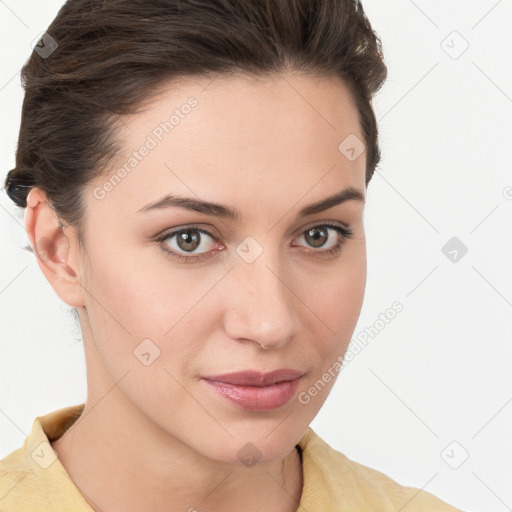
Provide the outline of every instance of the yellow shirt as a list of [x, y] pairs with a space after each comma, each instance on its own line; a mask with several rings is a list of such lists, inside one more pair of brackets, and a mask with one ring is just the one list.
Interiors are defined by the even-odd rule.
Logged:
[[[445, 512], [462, 512], [429, 493], [415, 488], [402, 486], [384, 474], [354, 461], [334, 449], [319, 437], [309, 426], [298, 444], [302, 453], [303, 469], [303, 491], [297, 512]], [[57, 457], [49, 442], [58, 438], [77, 420], [84, 408], [83, 404], [60, 409], [35, 418], [31, 433], [20, 448], [16, 449], [0, 461], [0, 512], [93, 512]]]

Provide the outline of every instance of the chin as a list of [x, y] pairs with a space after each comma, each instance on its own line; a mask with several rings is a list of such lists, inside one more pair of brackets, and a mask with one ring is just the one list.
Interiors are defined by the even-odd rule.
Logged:
[[[217, 443], [213, 446], [207, 448], [208, 453], [202, 452], [207, 456], [218, 461], [230, 464], [240, 464], [250, 467], [257, 463], [259, 464], [272, 463], [284, 459], [294, 448], [297, 443], [296, 436], [290, 435], [292, 433], [283, 431], [279, 432], [275, 431], [268, 436], [267, 429], [261, 429], [261, 427], [257, 427], [258, 435], [252, 435], [251, 429], [245, 434], [241, 432], [231, 438], [227, 441]], [[268, 432], [273, 432], [270, 428]]]

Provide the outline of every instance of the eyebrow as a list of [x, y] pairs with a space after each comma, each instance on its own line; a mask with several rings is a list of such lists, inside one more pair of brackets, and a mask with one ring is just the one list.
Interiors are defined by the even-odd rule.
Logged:
[[[217, 217], [237, 221], [241, 220], [241, 215], [238, 210], [216, 203], [190, 198], [168, 194], [154, 202], [149, 203], [137, 211], [138, 214], [158, 209], [162, 209], [175, 206]], [[353, 200], [360, 201], [364, 203], [365, 199], [364, 193], [360, 190], [353, 187], [347, 187], [338, 193], [304, 207], [296, 214], [296, 219], [321, 212], [328, 209], [348, 201]]]

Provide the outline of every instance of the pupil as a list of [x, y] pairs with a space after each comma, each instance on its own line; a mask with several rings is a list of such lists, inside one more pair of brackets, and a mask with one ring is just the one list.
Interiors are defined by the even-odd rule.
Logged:
[[[313, 241], [312, 246], [314, 247], [318, 247], [322, 246], [325, 242], [326, 238], [326, 231], [325, 229], [321, 229], [315, 228], [316, 229], [312, 229], [308, 230], [307, 235], [312, 237]], [[314, 233], [319, 233], [321, 234], [314, 235]]]
[[[199, 235], [194, 231], [189, 230], [184, 232], [183, 232], [178, 235], [178, 244], [182, 250], [192, 250], [198, 247], [199, 243]], [[195, 233], [195, 234], [191, 235], [190, 233]], [[189, 246], [192, 245], [192, 247]]]

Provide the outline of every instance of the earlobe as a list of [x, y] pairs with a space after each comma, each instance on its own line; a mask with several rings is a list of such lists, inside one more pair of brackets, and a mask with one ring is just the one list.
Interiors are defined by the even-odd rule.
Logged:
[[71, 253], [71, 242], [64, 232], [62, 224], [48, 202], [45, 192], [38, 188], [32, 188], [27, 197], [27, 206], [25, 212], [25, 227], [32, 247], [37, 259], [38, 265], [57, 294], [64, 302], [73, 307], [80, 307], [84, 305], [83, 300], [82, 288], [77, 278], [77, 274], [73, 268], [74, 264], [70, 259]]

